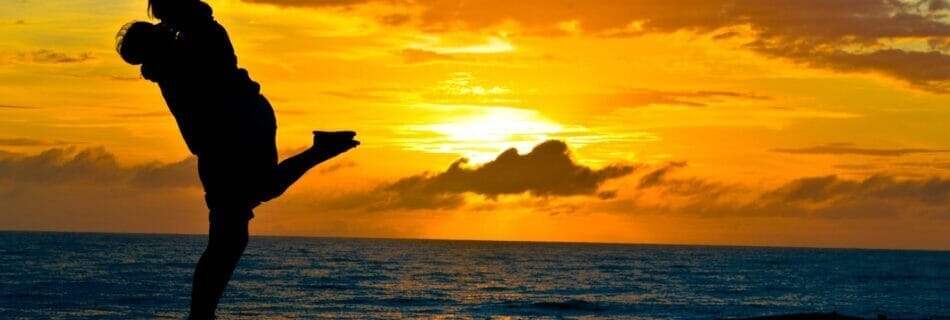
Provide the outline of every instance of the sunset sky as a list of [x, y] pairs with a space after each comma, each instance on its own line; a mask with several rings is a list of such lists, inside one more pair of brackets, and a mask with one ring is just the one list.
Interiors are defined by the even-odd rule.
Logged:
[[[211, 0], [215, 18], [228, 29], [240, 63], [262, 87], [278, 113], [278, 145], [285, 156], [308, 146], [312, 129], [355, 129], [364, 145], [313, 170], [283, 197], [260, 206], [251, 225], [253, 234], [364, 237], [950, 249], [950, 4], [945, 0], [762, 1], [724, 0]], [[141, 78], [138, 68], [124, 64], [114, 51], [114, 33], [128, 20], [147, 20], [146, 0], [10, 0], [0, 2], [0, 230], [44, 230], [182, 233], [206, 233], [207, 217], [196, 167], [155, 84]]]

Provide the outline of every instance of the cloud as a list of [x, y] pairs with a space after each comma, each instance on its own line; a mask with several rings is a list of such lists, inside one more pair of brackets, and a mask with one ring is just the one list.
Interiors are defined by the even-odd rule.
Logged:
[[35, 139], [23, 138], [0, 138], [0, 146], [48, 146], [61, 145], [72, 144], [71, 142], [59, 141], [51, 141]]
[[[524, 92], [480, 82], [470, 78], [451, 80], [424, 88], [374, 87], [361, 87], [343, 90], [321, 92], [324, 94], [340, 98], [379, 103], [408, 103], [412, 102], [425, 103], [496, 106], [500, 104], [514, 106], [529, 107], [542, 105], [552, 108], [576, 109], [576, 105], [586, 105], [585, 113], [596, 114], [608, 113], [618, 109], [657, 106], [670, 106], [699, 108], [714, 107], [742, 102], [772, 101], [772, 97], [752, 92], [705, 90], [662, 90], [643, 88], [627, 88], [610, 91], [593, 91], [573, 93], [551, 92]], [[436, 61], [460, 61], [469, 57], [428, 52], [437, 56], [406, 57], [406, 63], [422, 63]]]
[[407, 102], [403, 99], [410, 99], [405, 96], [407, 91], [412, 93], [413, 89], [409, 88], [387, 87], [376, 86], [372, 87], [361, 87], [344, 90], [326, 91], [322, 91], [321, 94], [339, 98], [376, 103], [394, 103]]
[[[87, 148], [51, 148], [35, 154], [12, 153], [0, 150], [0, 230], [73, 230], [77, 231], [206, 233], [208, 220], [200, 182], [197, 173], [197, 158], [191, 157], [172, 162], [155, 162], [132, 165], [122, 164], [112, 153], [101, 147]], [[294, 226], [289, 230], [307, 230], [321, 234], [370, 236], [376, 228], [387, 225], [369, 218], [345, 216], [336, 212], [327, 212], [319, 217], [316, 224], [305, 212], [312, 213], [315, 209], [312, 204], [313, 193], [304, 196], [269, 204], [264, 209], [267, 214], [276, 206], [282, 215], [287, 210], [296, 210], [297, 215], [284, 215]], [[308, 217], [308, 223], [299, 223], [299, 217]], [[315, 224], [323, 226], [316, 229], [308, 226]], [[339, 164], [345, 168], [351, 164]]]
[[346, 7], [374, 2], [376, 0], [242, 0], [245, 2], [263, 4], [268, 4], [280, 6], [295, 7], [328, 8], [329, 7]]
[[[329, 210], [385, 211], [396, 210], [441, 210], [465, 207], [472, 210], [497, 210], [499, 202], [518, 208], [553, 213], [589, 212], [634, 215], [659, 215], [713, 218], [718, 217], [775, 217], [841, 219], [858, 219], [909, 216], [924, 218], [950, 219], [950, 179], [940, 177], [906, 178], [880, 173], [857, 179], [843, 178], [835, 175], [797, 178], [769, 187], [680, 175], [687, 161], [671, 161], [637, 175], [647, 165], [614, 164], [596, 170], [576, 163], [570, 156], [568, 146], [561, 141], [546, 141], [525, 155], [513, 149], [507, 150], [492, 161], [478, 166], [468, 166], [465, 159], [457, 161], [444, 171], [410, 176], [366, 190], [319, 199], [318, 205]], [[603, 183], [612, 179], [628, 179], [618, 183], [619, 189], [602, 190]], [[484, 196], [484, 202], [469, 198], [465, 194]], [[529, 197], [499, 199], [504, 195], [525, 195]]]
[[945, 153], [950, 152], [950, 150], [915, 148], [889, 149], [881, 149], [859, 148], [850, 143], [836, 143], [803, 148], [787, 148], [771, 149], [775, 152], [795, 154], [835, 155], [842, 155], [846, 154], [853, 155], [880, 156], [902, 156], [910, 154], [927, 153]]
[[408, 48], [410, 49], [405, 49], [400, 52], [400, 55], [404, 58], [406, 62], [411, 64], [418, 63], [422, 63], [436, 61], [453, 61], [458, 59], [452, 55], [448, 54], [442, 54], [432, 51], [421, 49], [416, 49]]
[[667, 91], [639, 88], [633, 89], [625, 89], [619, 92], [602, 94], [591, 94], [587, 99], [598, 105], [609, 106], [612, 108], [623, 107], [636, 107], [665, 104], [692, 107], [706, 107], [714, 103], [719, 103], [726, 99], [733, 100], [768, 100], [772, 98], [752, 93], [725, 91]]
[[16, 109], [25, 110], [32, 109], [36, 109], [36, 107], [27, 106], [11, 105], [4, 105], [0, 104], [0, 109]]
[[25, 156], [14, 154], [6, 155], [0, 159], [0, 182], [12, 183], [16, 185], [60, 185], [64, 184], [111, 185], [122, 187], [144, 187], [151, 188], [174, 187], [198, 187], [196, 162], [192, 157], [179, 162], [169, 164], [157, 162], [138, 166], [120, 166], [114, 155], [100, 147], [79, 149], [71, 147], [48, 149], [38, 154]]
[[398, 26], [403, 25], [411, 21], [412, 16], [405, 14], [389, 14], [391, 15], [386, 15], [378, 17], [377, 20], [381, 23], [385, 25], [394, 26]]
[[149, 118], [162, 117], [166, 117], [170, 114], [165, 111], [158, 111], [154, 112], [149, 112], [127, 113], [122, 113], [114, 114], [113, 116], [121, 118]]
[[202, 199], [193, 158], [168, 164], [158, 162], [136, 166], [120, 165], [114, 155], [103, 148], [55, 148], [29, 155], [0, 152], [0, 228], [7, 230], [50, 230], [199, 233], [207, 230], [207, 218]]
[[502, 195], [528, 194], [538, 197], [588, 195], [609, 198], [613, 196], [611, 191], [599, 192], [599, 188], [605, 181], [626, 176], [634, 172], [636, 166], [624, 164], [612, 164], [600, 169], [594, 169], [577, 163], [572, 159], [568, 146], [562, 141], [550, 140], [537, 145], [528, 153], [523, 155], [513, 148], [503, 152], [494, 160], [478, 166], [470, 167], [467, 159], [461, 159], [451, 164], [447, 170], [436, 174], [426, 173], [404, 178], [380, 186], [366, 193], [345, 196], [333, 203], [333, 207], [364, 207], [370, 210], [405, 209], [441, 209], [458, 207], [465, 203], [463, 193], [472, 193], [494, 199]]
[[[668, 33], [684, 31], [710, 35], [715, 39], [744, 40], [743, 47], [773, 57], [782, 58], [813, 67], [845, 72], [872, 72], [903, 80], [921, 89], [937, 92], [950, 91], [950, 56], [946, 52], [950, 27], [946, 19], [950, 11], [943, 0], [898, 1], [888, 0], [827, 1], [821, 0], [787, 0], [769, 1], [747, 0], [696, 0], [646, 1], [591, 0], [582, 2], [529, 0], [513, 2], [504, 0], [424, 0], [420, 1], [366, 0], [335, 1], [319, 0], [244, 0], [250, 2], [289, 6], [320, 8], [358, 5], [373, 2], [405, 5], [405, 15], [414, 14], [414, 18], [399, 18], [400, 23], [412, 22], [422, 30], [433, 32], [462, 31], [491, 31], [499, 26], [516, 23], [524, 34], [547, 36], [561, 36], [569, 34], [562, 29], [566, 22], [583, 34], [604, 37], [629, 37], [652, 33]], [[926, 42], [919, 48], [899, 47], [897, 39]]]
[[358, 166], [357, 162], [350, 160], [338, 160], [340, 161], [335, 161], [329, 164], [323, 165], [317, 167], [318, 172], [322, 174], [327, 174], [354, 167]]
[[[869, 218], [911, 216], [930, 218], [950, 219], [950, 180], [938, 177], [910, 179], [903, 179], [883, 173], [860, 179], [845, 179], [832, 175], [794, 179], [772, 188], [761, 189], [748, 186], [712, 182], [698, 178], [665, 178], [657, 180], [647, 188], [638, 188], [635, 193], [614, 200], [593, 204], [591, 209], [626, 214], [655, 214], [712, 217], [735, 216], [773, 216], [807, 218]], [[664, 172], [677, 167], [668, 165], [654, 172]]]
[[652, 187], [660, 184], [669, 173], [674, 170], [685, 167], [688, 164], [684, 161], [680, 162], [669, 162], [664, 166], [649, 173], [643, 176], [640, 180], [638, 187], [640, 189]]
[[794, 180], [779, 188], [763, 195], [762, 199], [767, 200], [775, 199], [784, 203], [810, 203], [817, 204], [831, 202], [850, 202], [862, 200], [890, 200], [902, 202], [913, 202], [932, 205], [950, 205], [950, 180], [935, 177], [926, 179], [900, 180], [892, 176], [880, 175], [875, 175], [862, 180], [843, 180], [835, 176], [812, 177]]
[[950, 55], [937, 51], [921, 52], [907, 51], [896, 49], [883, 49], [865, 53], [853, 53], [842, 50], [827, 52], [806, 45], [802, 47], [791, 47], [787, 45], [779, 45], [763, 46], [759, 44], [753, 44], [749, 46], [759, 52], [800, 62], [813, 67], [830, 69], [845, 72], [877, 72], [895, 78], [904, 80], [922, 89], [945, 94], [950, 88]]
[[6, 25], [18, 26], [25, 25], [27, 21], [20, 19], [16, 20], [0, 20], [0, 26], [8, 26]]
[[950, 161], [945, 160], [941, 159], [934, 159], [933, 161], [923, 162], [906, 162], [896, 163], [896, 165], [910, 167], [931, 168], [947, 170], [950, 170]]
[[92, 54], [88, 52], [85, 52], [74, 55], [45, 49], [35, 51], [17, 54], [17, 57], [24, 62], [28, 62], [50, 64], [69, 64], [86, 62], [94, 58]]
[[467, 160], [463, 159], [455, 162], [444, 172], [434, 175], [423, 175], [402, 179], [390, 185], [387, 189], [397, 191], [420, 190], [439, 193], [456, 193], [471, 192], [492, 197], [505, 194], [517, 194], [527, 192], [539, 196], [548, 196], [588, 194], [594, 194], [604, 181], [624, 176], [634, 172], [635, 166], [616, 164], [597, 170], [578, 164], [571, 158], [568, 147], [564, 142], [552, 140], [538, 145], [525, 155], [520, 155], [516, 149], [508, 149], [492, 161], [473, 168], [466, 167]]
[[5, 150], [0, 149], [0, 158], [10, 158], [20, 156], [22, 156], [22, 154], [16, 152], [12, 152]]
[[55, 148], [44, 151], [39, 154], [20, 158], [10, 158], [0, 159], [0, 181], [6, 180], [18, 183], [58, 184], [68, 182], [96, 182], [100, 183], [117, 181], [120, 173], [115, 157], [101, 148], [94, 148], [78, 151], [74, 148]]
[[183, 188], [200, 186], [200, 182], [197, 178], [197, 158], [193, 157], [188, 157], [178, 162], [165, 164], [158, 162], [133, 168], [134, 174], [130, 182], [134, 185], [138, 186], [154, 188], [163, 188], [176, 187]]

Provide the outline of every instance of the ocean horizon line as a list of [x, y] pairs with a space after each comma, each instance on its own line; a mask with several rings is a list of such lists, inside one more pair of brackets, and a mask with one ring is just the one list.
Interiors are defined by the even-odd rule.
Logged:
[[[870, 251], [902, 251], [925, 252], [936, 252], [943, 253], [950, 252], [950, 248], [946, 249], [928, 248], [904, 248], [856, 247], [822, 246], [792, 245], [765, 245], [745, 244], [659, 243], [615, 242], [585, 241], [564, 241], [473, 239], [426, 238], [374, 237], [344, 236], [297, 235], [263, 234], [251, 234], [251, 238], [274, 238], [363, 240], [415, 241], [451, 242], [468, 243], [530, 244], [592, 245], [615, 246], [669, 247], [745, 248], [752, 249], [798, 249], [821, 250], [847, 250]], [[57, 230], [20, 230], [0, 229], [0, 233], [41, 233], [64, 234], [77, 234], [163, 236], [194, 236], [199, 237], [208, 235], [203, 233], [143, 232], [111, 231]]]

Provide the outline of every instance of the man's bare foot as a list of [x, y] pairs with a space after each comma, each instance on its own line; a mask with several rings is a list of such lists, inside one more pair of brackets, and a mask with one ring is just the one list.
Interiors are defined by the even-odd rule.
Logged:
[[317, 161], [323, 161], [334, 157], [358, 146], [360, 142], [354, 139], [356, 134], [354, 131], [335, 131], [331, 132], [325, 131], [314, 131], [313, 145], [308, 151], [315, 156]]

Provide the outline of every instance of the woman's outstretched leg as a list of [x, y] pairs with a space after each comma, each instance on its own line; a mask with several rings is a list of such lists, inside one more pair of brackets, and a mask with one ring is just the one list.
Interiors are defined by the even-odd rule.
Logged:
[[248, 239], [248, 220], [240, 217], [247, 217], [249, 213], [212, 211], [208, 246], [199, 260], [194, 273], [189, 319], [213, 319], [220, 298], [237, 264], [247, 245]]
[[330, 132], [314, 131], [314, 143], [312, 147], [279, 163], [275, 170], [274, 184], [264, 197], [264, 201], [270, 200], [282, 194], [294, 183], [298, 180], [311, 168], [359, 145], [358, 141], [354, 140], [355, 132], [349, 131]]

